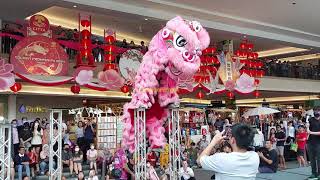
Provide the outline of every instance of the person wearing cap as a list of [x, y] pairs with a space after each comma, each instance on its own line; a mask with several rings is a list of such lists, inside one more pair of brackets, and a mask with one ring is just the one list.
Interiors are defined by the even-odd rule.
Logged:
[[320, 179], [320, 107], [316, 107], [315, 109], [314, 107], [314, 117], [311, 117], [309, 120], [306, 125], [307, 127], [307, 131], [309, 135], [309, 137], [307, 141], [307, 146], [309, 157], [311, 163], [312, 175], [308, 178], [311, 179]]

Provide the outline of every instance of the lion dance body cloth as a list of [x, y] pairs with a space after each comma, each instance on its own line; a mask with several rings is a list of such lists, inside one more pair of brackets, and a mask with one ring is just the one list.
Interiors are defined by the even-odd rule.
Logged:
[[197, 21], [187, 21], [178, 16], [167, 22], [166, 26], [157, 33], [152, 39], [149, 45], [149, 50], [144, 56], [135, 79], [131, 102], [124, 105], [124, 111], [122, 119], [124, 123], [123, 137], [122, 144], [133, 153], [135, 147], [134, 142], [134, 109], [143, 107], [146, 108], [146, 131], [151, 147], [163, 147], [166, 143], [166, 139], [164, 135], [164, 130], [163, 123], [168, 117], [169, 110], [168, 106], [171, 104], [179, 104], [179, 97], [176, 91], [179, 81], [193, 76], [199, 68], [200, 64], [200, 57], [202, 50], [208, 47], [210, 40], [208, 33]]

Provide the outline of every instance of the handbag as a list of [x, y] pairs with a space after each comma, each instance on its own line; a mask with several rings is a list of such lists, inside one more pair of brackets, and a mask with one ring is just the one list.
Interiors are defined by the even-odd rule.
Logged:
[[112, 176], [115, 178], [120, 178], [122, 174], [122, 170], [118, 169], [113, 169], [111, 172]]
[[290, 151], [291, 150], [295, 152], [297, 152], [298, 149], [298, 145], [296, 143], [292, 143], [290, 147]]

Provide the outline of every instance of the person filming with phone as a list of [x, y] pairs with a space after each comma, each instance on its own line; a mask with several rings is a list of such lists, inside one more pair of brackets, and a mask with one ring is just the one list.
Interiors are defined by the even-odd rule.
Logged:
[[[216, 133], [211, 142], [203, 151], [198, 158], [198, 162], [202, 167], [204, 169], [214, 171], [216, 180], [255, 180], [256, 174], [258, 173], [259, 161], [259, 157], [257, 153], [253, 151], [248, 151], [253, 142], [254, 135], [254, 131], [250, 126], [243, 124], [234, 124], [231, 129], [231, 137], [225, 140], [226, 136], [223, 136], [223, 133], [217, 132]], [[228, 141], [232, 148], [232, 153], [218, 153], [210, 155], [212, 151], [215, 146], [220, 144], [225, 141]]]
[[314, 117], [311, 117], [308, 122], [308, 119], [306, 124], [308, 135], [309, 133], [309, 137], [307, 141], [307, 147], [310, 160], [311, 164], [312, 174], [309, 178], [310, 179], [320, 179], [320, 107], [316, 107], [315, 109], [314, 107]]

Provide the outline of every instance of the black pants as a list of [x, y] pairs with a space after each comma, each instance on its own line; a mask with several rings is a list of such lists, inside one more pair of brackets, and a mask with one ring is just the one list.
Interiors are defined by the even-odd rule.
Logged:
[[195, 178], [193, 177], [188, 178], [190, 179], [185, 179], [182, 177], [181, 176], [181, 180], [195, 180]]
[[310, 159], [312, 171], [312, 175], [313, 174], [317, 176], [319, 176], [320, 174], [320, 144], [310, 143], [310, 141], [307, 145], [309, 157]]
[[14, 151], [14, 156], [12, 157], [15, 157], [18, 153], [20, 144], [18, 142], [17, 144], [13, 144], [13, 148], [14, 150], [13, 153]]

